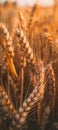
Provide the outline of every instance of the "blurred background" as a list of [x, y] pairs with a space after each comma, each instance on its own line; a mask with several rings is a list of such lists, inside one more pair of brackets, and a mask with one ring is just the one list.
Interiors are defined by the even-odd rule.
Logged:
[[[6, 0], [8, 1], [13, 1], [11, 2], [16, 1], [17, 1], [18, 4], [22, 6], [32, 5], [33, 4], [37, 1], [38, 1], [40, 5], [47, 6], [53, 5], [55, 0]], [[0, 0], [0, 3], [3, 3], [5, 0]]]

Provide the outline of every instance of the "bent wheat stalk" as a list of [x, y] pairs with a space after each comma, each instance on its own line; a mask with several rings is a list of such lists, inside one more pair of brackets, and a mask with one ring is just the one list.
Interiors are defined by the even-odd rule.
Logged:
[[[44, 93], [45, 86], [44, 85], [44, 77], [45, 76], [41, 77], [43, 72], [44, 72], [44, 70], [42, 62], [40, 63], [39, 64], [39, 76], [40, 74], [39, 78], [40, 76], [38, 83], [38, 86], [36, 86], [32, 93], [30, 95], [23, 103], [22, 107], [19, 108], [19, 116], [17, 115], [15, 116], [11, 124], [10, 129], [10, 130], [15, 129], [15, 130], [19, 129], [25, 124], [27, 116], [28, 116], [28, 114], [34, 105], [38, 102], [42, 102]], [[43, 68], [40, 68], [40, 64], [41, 66]], [[43, 78], [43, 80], [41, 79], [40, 78]], [[44, 75], [44, 74], [43, 73], [43, 75]]]

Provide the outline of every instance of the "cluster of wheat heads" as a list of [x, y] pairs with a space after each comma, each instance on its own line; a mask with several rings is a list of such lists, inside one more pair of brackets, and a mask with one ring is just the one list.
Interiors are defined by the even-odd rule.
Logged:
[[[58, 12], [57, 8], [57, 4], [53, 7], [47, 9], [39, 6], [37, 3], [32, 7], [24, 7], [26, 8], [19, 7], [16, 3], [12, 3], [6, 2], [2, 5], [0, 3], [0, 129], [3, 130], [24, 130], [22, 129], [28, 130], [32, 130], [36, 129], [41, 130], [49, 130], [53, 127], [53, 122], [57, 121], [55, 114], [57, 106], [56, 102], [57, 98], [57, 92], [56, 94], [57, 86], [57, 80], [56, 82], [57, 77], [54, 71], [55, 71], [55, 66], [57, 62], [58, 50], [58, 37], [57, 32], [58, 34], [57, 26], [58, 28], [58, 23], [56, 17]], [[31, 121], [32, 123], [30, 127], [30, 125]], [[57, 127], [57, 125], [54, 126]]]

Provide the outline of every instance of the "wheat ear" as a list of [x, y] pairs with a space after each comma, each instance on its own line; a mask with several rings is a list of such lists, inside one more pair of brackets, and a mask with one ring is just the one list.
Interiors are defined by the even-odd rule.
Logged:
[[29, 29], [27, 30], [29, 30], [32, 24], [34, 15], [37, 9], [38, 5], [37, 3], [35, 4], [33, 5], [35, 6], [33, 6], [31, 11], [29, 20], [27, 28]]
[[28, 41], [22, 29], [19, 30], [17, 29], [16, 33], [19, 41], [18, 41], [22, 47], [23, 49], [24, 47], [25, 53], [25, 54], [27, 58], [31, 64], [34, 64], [35, 61], [34, 60], [33, 53]]
[[[10, 39], [9, 32], [7, 30], [4, 24], [2, 24], [0, 23], [0, 34], [2, 32], [2, 36], [0, 37], [0, 44], [4, 51], [6, 56], [7, 62], [8, 62], [9, 68], [13, 75], [17, 79], [17, 73], [16, 73], [16, 70], [13, 63], [13, 60], [12, 60], [13, 53], [12, 52], [13, 52], [13, 48], [12, 48], [12, 41], [11, 38]], [[3, 38], [5, 38], [5, 40], [7, 44], [6, 43], [8, 50], [6, 50], [6, 47], [5, 48], [4, 39]], [[2, 37], [4, 37], [2, 38]], [[11, 55], [10, 54], [11, 54]]]
[[13, 118], [13, 117], [16, 112], [12, 103], [9, 99], [9, 98], [1, 85], [0, 86], [0, 115], [2, 119], [6, 120], [8, 117], [9, 119]]
[[26, 26], [26, 20], [22, 12], [19, 12], [19, 18], [21, 25], [21, 27], [24, 31], [25, 33], [27, 29]]
[[[44, 110], [41, 123], [41, 130], [45, 130], [46, 125], [48, 121], [48, 118], [52, 110], [53, 110], [53, 115], [54, 113], [54, 107], [55, 103], [56, 91], [55, 78], [54, 70], [53, 70], [51, 62], [50, 65], [47, 67], [46, 72], [47, 84], [45, 92], [44, 101], [44, 109], [43, 107]], [[47, 92], [48, 92], [48, 93], [47, 94]]]
[[55, 48], [53, 39], [49, 32], [47, 31], [48, 32], [44, 32], [43, 36], [47, 43], [46, 42], [48, 49], [47, 51], [49, 51], [49, 56], [48, 54], [49, 62], [52, 60], [53, 60], [55, 53]]

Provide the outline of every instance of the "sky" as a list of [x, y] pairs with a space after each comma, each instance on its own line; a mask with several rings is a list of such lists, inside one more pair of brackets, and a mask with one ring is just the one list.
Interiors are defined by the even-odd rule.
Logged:
[[[37, 1], [35, 0], [7, 0], [10, 1], [16, 1], [20, 4], [19, 5], [25, 6], [23, 5], [31, 5]], [[48, 6], [53, 5], [55, 0], [38, 0], [39, 4], [44, 6]], [[2, 3], [6, 0], [0, 0], [0, 3]]]

